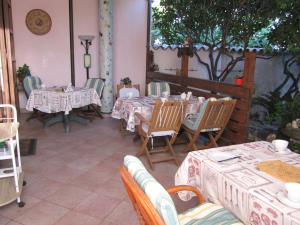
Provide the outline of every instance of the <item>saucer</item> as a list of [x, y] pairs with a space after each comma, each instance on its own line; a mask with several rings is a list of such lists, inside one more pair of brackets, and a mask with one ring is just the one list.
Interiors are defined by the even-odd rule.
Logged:
[[288, 199], [287, 194], [285, 192], [279, 191], [276, 195], [277, 199], [284, 204], [288, 206], [293, 208], [300, 209], [300, 202], [294, 202]]
[[282, 152], [277, 151], [275, 152], [282, 155], [289, 154], [292, 152], [291, 150], [287, 148], [285, 151], [280, 151]]

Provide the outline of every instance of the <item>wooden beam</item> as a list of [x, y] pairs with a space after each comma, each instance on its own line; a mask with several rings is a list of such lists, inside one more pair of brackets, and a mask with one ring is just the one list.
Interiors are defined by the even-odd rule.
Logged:
[[69, 0], [69, 24], [70, 42], [70, 56], [71, 74], [71, 82], [74, 87], [75, 85], [75, 74], [74, 57], [74, 40], [73, 17], [73, 0]]
[[189, 60], [189, 47], [185, 47], [182, 49], [183, 53], [183, 54], [181, 58], [181, 75], [185, 77], [188, 77]]
[[[147, 0], [147, 32], [146, 49], [146, 71], [145, 77], [149, 70], [150, 58], [149, 56], [150, 52], [150, 33], [151, 25], [152, 9], [152, 2], [151, 0]], [[147, 93], [147, 85], [145, 85], [145, 93]]]

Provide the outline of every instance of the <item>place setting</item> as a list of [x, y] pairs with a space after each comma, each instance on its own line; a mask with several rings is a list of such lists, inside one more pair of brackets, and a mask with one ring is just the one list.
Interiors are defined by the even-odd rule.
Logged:
[[282, 203], [290, 207], [300, 209], [300, 183], [292, 182], [288, 182], [290, 183], [285, 183], [285, 189], [278, 192], [277, 191], [276, 198]]
[[275, 153], [279, 154], [284, 155], [292, 153], [292, 152], [288, 147], [289, 142], [285, 140], [280, 139], [276, 139], [272, 141], [272, 144], [274, 152]]

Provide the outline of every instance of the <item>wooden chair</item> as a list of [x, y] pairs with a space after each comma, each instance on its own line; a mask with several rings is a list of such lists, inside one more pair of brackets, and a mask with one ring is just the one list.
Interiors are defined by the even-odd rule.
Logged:
[[[28, 99], [32, 91], [33, 90], [41, 88], [42, 82], [40, 78], [36, 76], [26, 76], [23, 81], [23, 86], [25, 93], [25, 95], [27, 98]], [[25, 120], [28, 121], [32, 119], [37, 119], [43, 122], [45, 118], [45, 117], [49, 116], [47, 114], [40, 111], [36, 109], [33, 109], [33, 113]]]
[[[125, 85], [123, 84], [117, 84], [117, 98], [122, 97], [127, 97], [126, 95], [124, 96], [120, 96], [120, 90], [124, 88], [133, 88], [137, 89], [140, 94], [140, 85], [138, 84]], [[133, 97], [135, 97], [134, 95]]]
[[[128, 95], [130, 92], [132, 96], [130, 97], [139, 97], [140, 95], [140, 86], [139, 84], [127, 85], [121, 84], [117, 84], [117, 98], [121, 97], [122, 98], [128, 97]], [[120, 119], [120, 123], [119, 128], [120, 131], [123, 135], [126, 131], [127, 133], [126, 126], [126, 121], [124, 119]]]
[[[87, 88], [91, 88], [95, 89], [100, 99], [101, 99], [105, 83], [105, 79], [97, 78], [89, 78], [86, 82], [84, 87]], [[89, 109], [85, 110], [81, 110], [84, 115], [84, 116], [91, 117], [95, 116], [95, 115], [101, 118], [102, 119], [103, 117], [101, 113], [101, 107], [96, 105], [91, 104], [86, 107]]]
[[[141, 150], [136, 154], [139, 156], [145, 154], [149, 161], [151, 167], [153, 170], [153, 163], [165, 161], [174, 160], [178, 166], [179, 165], [178, 161], [173, 150], [172, 145], [175, 141], [182, 122], [184, 118], [187, 104], [187, 102], [183, 101], [168, 101], [164, 102], [160, 101], [157, 101], [154, 106], [152, 117], [148, 122], [141, 114], [137, 113], [135, 115], [141, 122], [137, 127], [138, 134], [141, 138], [142, 142]], [[163, 136], [165, 137], [166, 147], [161, 150], [153, 150], [153, 148], [150, 152], [147, 145], [150, 139], [154, 137], [161, 137]], [[166, 153], [166, 152], [170, 153], [170, 156], [158, 157], [154, 158], [153, 154], [160, 153]]]
[[170, 95], [170, 87], [169, 83], [165, 82], [150, 82], [149, 84], [148, 82], [147, 89], [147, 95], [150, 96], [162, 96], [163, 91], [164, 92], [168, 92], [168, 95]]
[[[124, 159], [124, 166], [120, 167], [119, 172], [129, 197], [137, 214], [140, 225], [169, 225], [192, 224], [222, 224], [239, 225], [243, 224], [228, 211], [221, 206], [211, 203], [205, 203], [205, 200], [202, 194], [195, 188], [191, 186], [185, 185], [176, 186], [168, 189], [167, 190], [162, 187], [144, 167], [140, 160], [133, 156], [126, 156]], [[178, 214], [174, 203], [169, 194], [174, 194], [180, 191], [188, 191], [193, 192], [199, 202], [200, 205], [190, 209], [185, 212]]]
[[[197, 114], [191, 115], [185, 119], [182, 126], [189, 140], [189, 144], [186, 146], [185, 150], [187, 151], [191, 149], [196, 150], [205, 148], [216, 147], [218, 146], [217, 141], [221, 136], [230, 118], [236, 104], [236, 100], [226, 97], [228, 98], [222, 98], [217, 100], [213, 98], [206, 100], [201, 107], [200, 110]], [[209, 138], [209, 142], [199, 148], [197, 145], [197, 142], [201, 133], [207, 133]]]

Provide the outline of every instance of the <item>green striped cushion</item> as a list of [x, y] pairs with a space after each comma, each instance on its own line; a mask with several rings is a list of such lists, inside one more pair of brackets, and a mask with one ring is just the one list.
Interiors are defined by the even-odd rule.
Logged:
[[133, 156], [125, 156], [124, 161], [124, 165], [128, 171], [133, 177], [137, 183], [149, 198], [152, 203], [164, 221], [166, 225], [180, 225], [177, 217], [177, 212], [173, 202], [170, 196], [166, 190], [157, 182], [145, 168], [139, 159]]
[[183, 213], [178, 215], [178, 219], [179, 219], [181, 225], [241, 225], [244, 224], [240, 222], [234, 215], [224, 208], [222, 206], [211, 203], [204, 203]]
[[96, 91], [101, 99], [102, 92], [104, 87], [104, 81], [102, 79], [98, 78], [90, 78], [86, 81], [85, 86], [87, 88], [92, 88], [96, 89]]
[[23, 81], [24, 90], [25, 90], [27, 96], [29, 96], [32, 90], [37, 89], [39, 89], [40, 88], [42, 83], [40, 78], [36, 76], [26, 76]]
[[168, 83], [166, 82], [150, 82], [148, 85], [148, 95], [151, 96], [161, 96], [163, 92], [168, 92], [169, 96], [170, 94], [170, 87]]

